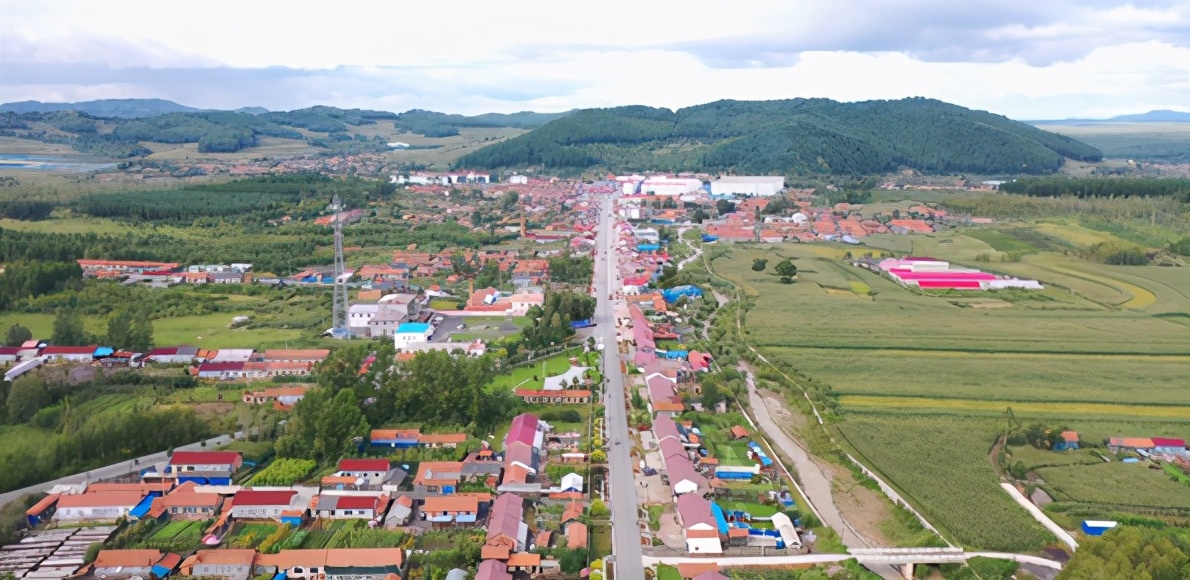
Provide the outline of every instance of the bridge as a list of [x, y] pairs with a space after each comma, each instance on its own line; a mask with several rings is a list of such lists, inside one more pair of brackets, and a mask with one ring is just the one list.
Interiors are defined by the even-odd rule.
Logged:
[[1060, 570], [1064, 564], [1057, 561], [1030, 555], [994, 552], [967, 552], [960, 548], [881, 548], [877, 549], [852, 549], [849, 554], [810, 554], [785, 556], [709, 557], [660, 557], [644, 556], [643, 563], [649, 567], [659, 564], [674, 565], [688, 563], [704, 563], [713, 561], [723, 567], [777, 566], [792, 565], [815, 565], [833, 563], [853, 559], [866, 566], [898, 566], [905, 578], [912, 579], [914, 566], [920, 564], [962, 563], [973, 557], [980, 557], [1009, 560]]

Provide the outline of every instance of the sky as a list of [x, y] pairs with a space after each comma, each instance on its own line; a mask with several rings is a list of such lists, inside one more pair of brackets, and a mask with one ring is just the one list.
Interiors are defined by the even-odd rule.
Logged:
[[465, 114], [532, 110], [543, 112], [637, 104], [675, 109], [722, 99], [755, 100], [822, 97], [848, 102], [923, 96], [1022, 119], [1102, 118], [1157, 109], [1190, 110], [1190, 0], [1155, 0], [1131, 3], [1102, 0], [484, 0], [277, 1], [259, 0], [0, 0], [0, 102], [27, 100], [67, 102], [105, 98], [164, 98], [192, 107], [226, 109], [254, 106], [283, 110], [322, 105], [401, 112], [414, 108]]

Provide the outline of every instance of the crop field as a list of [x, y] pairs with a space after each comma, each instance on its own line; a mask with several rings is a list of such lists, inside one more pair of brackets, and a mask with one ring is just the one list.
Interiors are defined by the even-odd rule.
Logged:
[[[879, 350], [842, 356], [832, 349], [814, 348], [767, 348], [779, 359], [809, 375], [829, 382], [840, 395], [899, 396], [1014, 402], [1076, 402], [1173, 405], [1185, 405], [1190, 394], [1186, 379], [1190, 356], [1105, 355], [1091, 356], [1061, 354], [971, 353], [952, 351]], [[1050, 388], [1078, 383], [1079, 389]], [[929, 367], [928, 373], [914, 372], [914, 367]], [[892, 375], [890, 380], [874, 380], [884, 374]]]
[[160, 527], [152, 536], [153, 540], [189, 540], [198, 541], [204, 528], [204, 522], [200, 521], [174, 521]]
[[[741, 286], [756, 302], [745, 317], [744, 337], [769, 359], [829, 385], [838, 396], [843, 417], [836, 428], [865, 463], [882, 474], [952, 540], [974, 548], [1024, 550], [1040, 547], [1053, 539], [1004, 493], [988, 453], [997, 433], [1005, 429], [1004, 411], [1010, 407], [1022, 422], [1076, 428], [1087, 442], [1120, 435], [1186, 437], [1190, 426], [1190, 268], [1106, 266], [1034, 247], [1028, 239], [987, 228], [969, 236], [954, 231], [934, 236], [874, 236], [865, 247], [800, 244], [729, 246], [729, 254], [712, 262], [716, 272]], [[831, 259], [845, 251], [878, 253], [882, 250], [926, 255], [989, 271], [1042, 280], [1045, 292], [914, 293], [875, 273]], [[1104, 480], [1120, 482], [1094, 490], [1098, 466], [1067, 462], [1048, 465], [1060, 504], [1079, 506], [1128, 506], [1128, 472], [1119, 463], [1102, 470]], [[1073, 248], [1114, 238], [1112, 234], [1056, 223], [1044, 225], [1043, 234]], [[771, 272], [752, 272], [753, 258], [768, 258], [770, 265], [780, 256], [792, 257], [800, 270], [795, 284], [782, 285]], [[1140, 473], [1133, 484], [1144, 485], [1161, 475], [1156, 471]], [[998, 261], [1004, 252], [1024, 253], [1020, 262]], [[974, 259], [983, 253], [991, 256], [989, 263]], [[1168, 502], [1185, 501], [1177, 493]]]
[[288, 458], [275, 460], [262, 470], [254, 475], [247, 485], [252, 486], [289, 486], [301, 481], [312, 472], [318, 463], [313, 460], [307, 460]]
[[1138, 508], [1190, 508], [1190, 486], [1174, 481], [1164, 470], [1148, 468], [1145, 463], [1130, 463], [1112, 462], [1070, 467], [1046, 467], [1035, 470], [1044, 482], [1043, 486], [1055, 500]]
[[999, 479], [986, 454], [997, 434], [997, 424], [991, 420], [923, 415], [889, 417], [876, 415], [851, 414], [839, 426], [839, 430], [870, 465], [876, 465], [891, 485], [908, 492], [927, 519], [965, 547], [1025, 551], [1036, 549], [1052, 541], [1052, 536], [998, 486]]
[[[293, 343], [300, 341], [308, 342], [309, 331], [293, 328], [229, 328], [231, 318], [239, 314], [253, 314], [252, 310], [248, 309], [240, 313], [224, 312], [202, 315], [154, 319], [154, 342], [160, 345], [190, 344], [205, 348], [284, 347], [286, 341]], [[34, 336], [48, 338], [52, 333], [54, 315], [38, 313], [0, 313], [0, 327], [7, 328], [13, 324], [20, 324], [30, 329]], [[84, 326], [88, 332], [101, 337], [106, 330], [106, 323], [98, 317], [84, 317]]]

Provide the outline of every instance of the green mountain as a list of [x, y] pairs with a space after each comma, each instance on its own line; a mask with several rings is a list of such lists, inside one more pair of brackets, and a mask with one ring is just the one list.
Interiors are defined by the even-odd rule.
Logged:
[[397, 116], [394, 126], [401, 131], [419, 134], [429, 137], [445, 137], [457, 135], [460, 128], [500, 128], [504, 127], [530, 129], [564, 117], [574, 112], [550, 113], [520, 112], [510, 114], [490, 113], [473, 116], [467, 116], [414, 109]]
[[0, 113], [42, 113], [62, 111], [75, 111], [99, 118], [141, 118], [170, 113], [196, 112], [200, 110], [162, 99], [104, 99], [72, 103], [45, 103], [38, 101], [26, 101], [0, 104]]
[[1094, 161], [1103, 157], [1100, 151], [1079, 141], [997, 115], [924, 98], [844, 103], [823, 99], [802, 99], [771, 101], [720, 101], [673, 111], [640, 106], [580, 110], [517, 137], [482, 148], [457, 160], [456, 167], [511, 168], [537, 167], [564, 173], [600, 168], [623, 170], [695, 170], [766, 174], [771, 173], [875, 174], [909, 168], [928, 173], [967, 172], [981, 174], [1047, 173], [1057, 170], [1067, 158]]

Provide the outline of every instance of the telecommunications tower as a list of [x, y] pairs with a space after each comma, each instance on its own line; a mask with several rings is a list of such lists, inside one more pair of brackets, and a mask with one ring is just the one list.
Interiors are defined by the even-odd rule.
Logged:
[[331, 223], [334, 231], [334, 248], [335, 252], [334, 265], [334, 288], [332, 310], [332, 336], [337, 339], [345, 339], [350, 337], [347, 327], [347, 318], [348, 298], [343, 251], [342, 230], [346, 217], [342, 213], [343, 207], [339, 195], [336, 193], [329, 208], [333, 215]]

